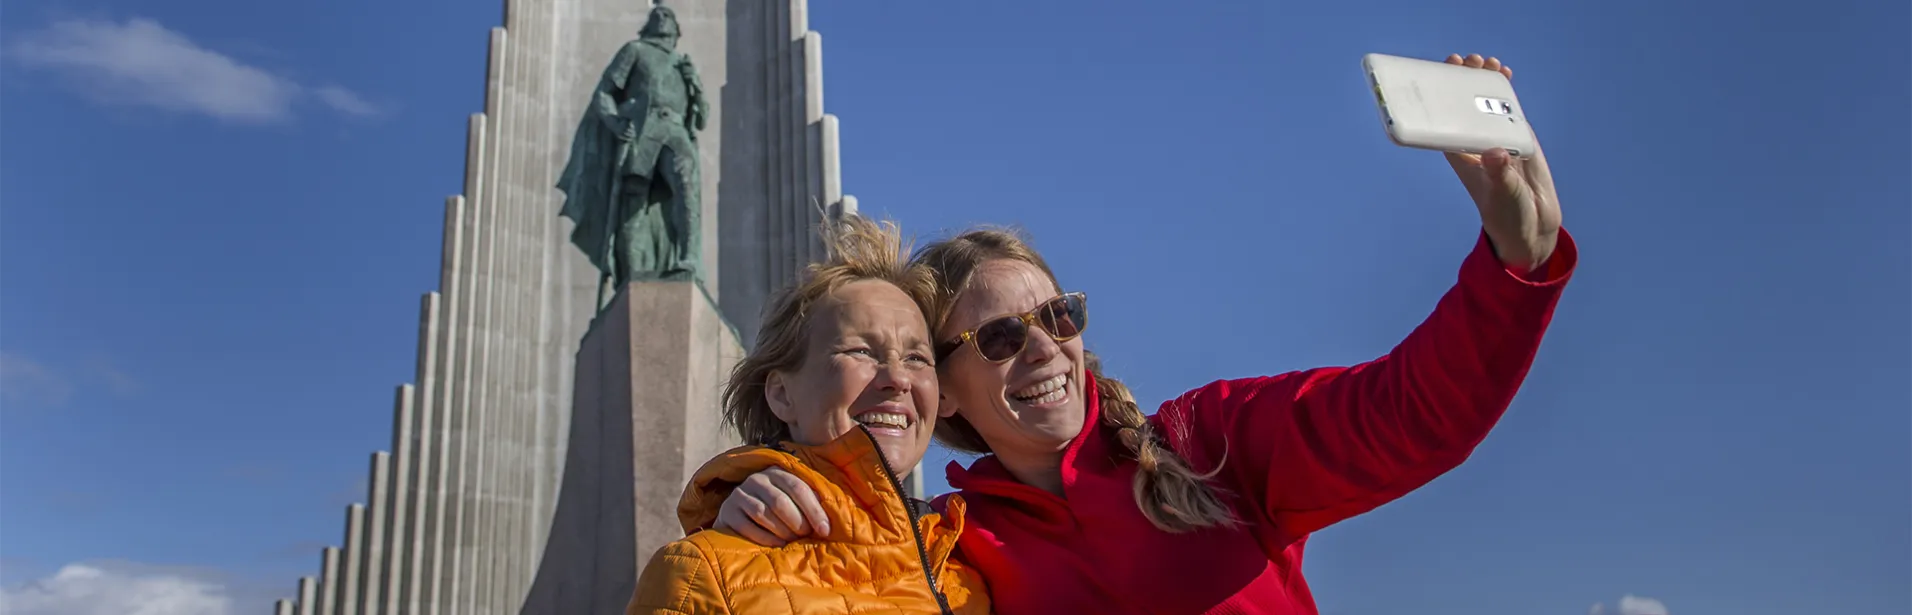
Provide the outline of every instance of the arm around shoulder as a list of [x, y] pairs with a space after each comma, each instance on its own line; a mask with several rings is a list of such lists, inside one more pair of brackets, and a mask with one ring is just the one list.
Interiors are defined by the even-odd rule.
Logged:
[[710, 558], [690, 538], [669, 543], [653, 555], [640, 575], [635, 593], [626, 610], [626, 615], [727, 615], [732, 613]]

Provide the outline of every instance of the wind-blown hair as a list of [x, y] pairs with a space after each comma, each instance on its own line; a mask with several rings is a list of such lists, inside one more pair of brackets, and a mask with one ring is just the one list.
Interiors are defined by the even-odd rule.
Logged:
[[934, 283], [928, 271], [908, 263], [909, 248], [896, 224], [886, 221], [881, 223], [850, 214], [835, 223], [826, 223], [822, 230], [826, 258], [808, 266], [800, 283], [779, 291], [768, 304], [754, 349], [734, 367], [722, 394], [724, 421], [734, 427], [745, 444], [774, 444], [792, 437], [788, 425], [774, 415], [765, 397], [765, 384], [771, 372], [794, 371], [803, 367], [810, 319], [820, 301], [837, 289], [854, 282], [869, 280], [886, 282], [905, 292], [926, 315], [935, 298]]

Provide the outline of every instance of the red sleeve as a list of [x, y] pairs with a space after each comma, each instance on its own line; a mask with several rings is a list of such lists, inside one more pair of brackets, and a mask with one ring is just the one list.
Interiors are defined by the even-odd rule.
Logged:
[[1532, 273], [1511, 273], [1495, 257], [1484, 233], [1462, 265], [1458, 281], [1442, 298], [1430, 316], [1386, 356], [1349, 368], [1323, 368], [1269, 377], [1217, 381], [1164, 404], [1155, 419], [1172, 444], [1199, 471], [1218, 470], [1217, 480], [1243, 501], [1243, 512], [1257, 511], [1290, 541], [1397, 499], [1462, 463], [1504, 414], [1528, 372], [1564, 286], [1577, 263], [1577, 248], [1564, 230], [1547, 265]]
[[935, 496], [930, 500], [929, 505], [934, 512], [940, 514], [946, 514], [947, 503], [950, 493], [946, 493]]

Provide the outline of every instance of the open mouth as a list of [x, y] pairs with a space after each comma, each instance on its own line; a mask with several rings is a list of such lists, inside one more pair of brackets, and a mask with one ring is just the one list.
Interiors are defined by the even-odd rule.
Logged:
[[1011, 396], [1019, 402], [1035, 405], [1040, 405], [1058, 402], [1067, 397], [1067, 385], [1070, 379], [1070, 373], [1063, 373], [1016, 391]]
[[907, 429], [913, 421], [909, 415], [889, 412], [867, 412], [853, 418], [859, 423], [869, 427], [878, 428]]

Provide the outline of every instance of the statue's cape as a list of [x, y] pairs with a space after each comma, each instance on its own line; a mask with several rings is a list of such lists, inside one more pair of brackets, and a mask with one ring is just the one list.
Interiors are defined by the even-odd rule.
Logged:
[[616, 136], [600, 117], [600, 105], [616, 108], [615, 94], [625, 91], [635, 64], [639, 59], [638, 41], [631, 41], [622, 47], [607, 66], [574, 134], [568, 160], [556, 186], [565, 196], [560, 215], [575, 222], [571, 240], [600, 271], [610, 271], [608, 230], [614, 229], [617, 222], [609, 219], [609, 206], [614, 195], [610, 194], [616, 157], [621, 146]]

